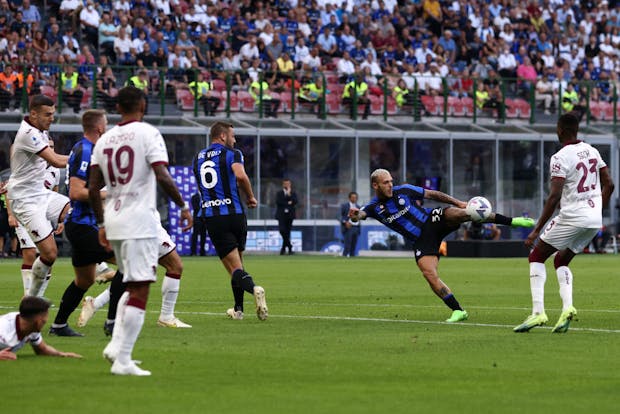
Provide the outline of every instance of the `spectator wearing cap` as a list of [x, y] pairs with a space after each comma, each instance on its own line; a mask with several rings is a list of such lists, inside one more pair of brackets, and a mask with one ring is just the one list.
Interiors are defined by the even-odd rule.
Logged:
[[439, 38], [438, 44], [442, 46], [445, 52], [447, 52], [447, 62], [445, 63], [452, 64], [455, 62], [457, 47], [456, 42], [454, 41], [452, 32], [448, 30], [445, 30], [442, 37]]

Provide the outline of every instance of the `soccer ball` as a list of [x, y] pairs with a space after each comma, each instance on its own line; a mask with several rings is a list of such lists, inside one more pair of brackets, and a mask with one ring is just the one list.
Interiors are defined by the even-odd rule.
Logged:
[[491, 215], [492, 211], [492, 206], [490, 202], [485, 198], [480, 196], [476, 196], [469, 200], [467, 204], [466, 211], [470, 217], [473, 222], [478, 222], [482, 221], [486, 219]]

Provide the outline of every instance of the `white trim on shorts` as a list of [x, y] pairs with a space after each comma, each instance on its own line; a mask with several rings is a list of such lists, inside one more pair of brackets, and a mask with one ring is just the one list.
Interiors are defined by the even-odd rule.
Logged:
[[540, 237], [541, 240], [559, 250], [567, 248], [577, 254], [581, 253], [589, 244], [599, 230], [598, 228], [582, 228], [567, 224], [563, 224], [560, 219], [556, 216], [547, 225], [543, 233]]
[[110, 240], [113, 247], [117, 263], [118, 269], [123, 275], [123, 282], [155, 282], [157, 277], [158, 255], [158, 238], [144, 238], [142, 239], [116, 240]]

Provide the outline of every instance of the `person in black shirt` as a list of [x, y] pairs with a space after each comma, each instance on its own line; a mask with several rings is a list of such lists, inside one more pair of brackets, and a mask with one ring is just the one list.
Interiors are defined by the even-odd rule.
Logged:
[[289, 255], [293, 254], [292, 245], [290, 239], [292, 224], [295, 217], [295, 208], [298, 203], [297, 194], [292, 189], [292, 185], [290, 179], [286, 178], [282, 181], [282, 190], [279, 191], [276, 196], [276, 218], [278, 221], [279, 231], [283, 240], [280, 254], [284, 255], [287, 248]]

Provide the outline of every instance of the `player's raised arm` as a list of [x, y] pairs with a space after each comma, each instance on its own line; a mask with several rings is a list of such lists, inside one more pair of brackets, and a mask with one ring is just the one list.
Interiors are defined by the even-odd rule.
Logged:
[[187, 205], [183, 199], [174, 181], [169, 173], [166, 165], [162, 163], [155, 163], [152, 167], [155, 173], [158, 184], [177, 206], [181, 207], [181, 220], [186, 223], [182, 228], [183, 231], [187, 231], [191, 229], [193, 225], [193, 218]]

